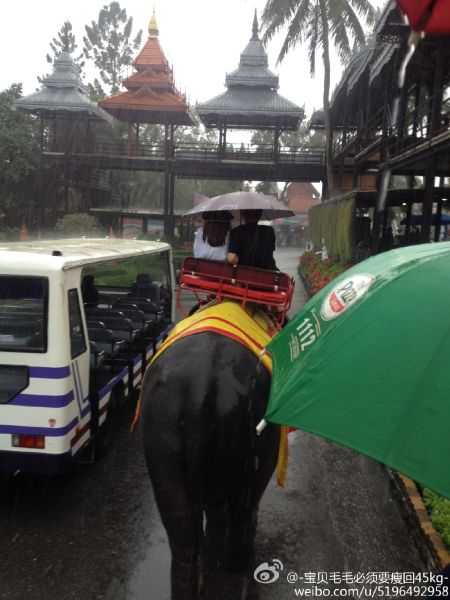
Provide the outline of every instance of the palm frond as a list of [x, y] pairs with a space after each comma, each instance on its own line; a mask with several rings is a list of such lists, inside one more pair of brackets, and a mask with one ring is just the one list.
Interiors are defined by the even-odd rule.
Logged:
[[312, 4], [311, 0], [300, 0], [295, 14], [289, 24], [286, 36], [279, 53], [277, 60], [278, 65], [284, 58], [290, 49], [303, 41], [307, 33], [306, 28], [308, 21], [308, 17]]
[[341, 63], [346, 64], [351, 54], [350, 42], [348, 37], [346, 24], [344, 19], [339, 19], [331, 28], [331, 35], [339, 57]]
[[317, 2], [309, 16], [306, 37], [308, 41], [308, 54], [311, 78], [315, 77], [315, 65], [317, 49], [323, 45], [323, 28], [320, 16], [320, 8]]
[[351, 5], [355, 8], [358, 14], [362, 16], [365, 20], [368, 26], [373, 26], [374, 22], [375, 23], [377, 12], [376, 10], [369, 0], [350, 0]]
[[280, 29], [285, 27], [290, 21], [302, 0], [268, 0], [263, 10], [261, 17], [261, 24], [263, 29], [265, 28], [262, 39], [263, 43], [265, 43], [271, 39]]
[[365, 34], [363, 28], [359, 19], [348, 1], [343, 2], [343, 17], [347, 28], [355, 39], [358, 45], [363, 45], [365, 42]]

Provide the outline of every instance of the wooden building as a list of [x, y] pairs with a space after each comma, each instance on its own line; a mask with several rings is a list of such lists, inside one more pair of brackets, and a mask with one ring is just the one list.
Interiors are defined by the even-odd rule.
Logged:
[[[320, 214], [327, 212], [334, 219], [344, 217], [348, 220], [347, 234], [351, 239], [351, 247], [355, 250], [358, 244], [366, 243], [374, 253], [387, 248], [383, 242], [390, 233], [390, 221], [394, 208], [405, 213], [405, 232], [396, 241], [399, 245], [440, 240], [442, 215], [450, 205], [450, 192], [447, 179], [450, 175], [450, 36], [425, 37], [421, 40], [404, 72], [404, 83], [400, 86], [402, 63], [407, 53], [410, 30], [394, 0], [390, 0], [382, 12], [366, 45], [355, 54], [345, 71], [333, 94], [331, 102], [331, 116], [333, 132], [333, 152], [334, 198], [314, 209], [315, 243], [320, 244], [328, 228]], [[323, 126], [323, 116], [319, 110], [311, 119], [310, 128], [317, 129]], [[412, 214], [417, 207], [421, 211], [420, 231], [412, 229]]]

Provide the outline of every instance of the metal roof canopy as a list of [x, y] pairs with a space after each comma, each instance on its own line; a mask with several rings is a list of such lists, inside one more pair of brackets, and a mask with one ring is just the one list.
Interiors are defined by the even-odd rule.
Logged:
[[[47, 267], [52, 270], [66, 270], [95, 263], [113, 260], [132, 258], [139, 254], [155, 254], [170, 250], [171, 246], [165, 242], [142, 241], [105, 238], [99, 239], [73, 238], [69, 239], [43, 240], [23, 242], [13, 242], [0, 245], [0, 264], [6, 265], [14, 259], [21, 268], [21, 273], [27, 264], [31, 266], [35, 263], [41, 269]], [[53, 251], [60, 251], [63, 256], [52, 256]]]
[[[122, 208], [111, 206], [109, 207], [94, 207], [89, 209], [89, 213], [106, 214], [113, 214], [117, 216], [131, 217], [138, 218], [161, 219], [164, 217], [164, 211], [160, 211], [138, 208]], [[185, 211], [180, 211], [174, 210], [174, 216], [181, 216]]]
[[238, 68], [226, 76], [227, 91], [206, 102], [197, 104], [196, 109], [199, 116], [205, 126], [211, 128], [225, 126], [230, 129], [267, 129], [296, 130], [304, 116], [304, 110], [278, 94], [279, 81], [277, 76], [268, 69], [268, 57], [258, 36], [258, 23], [255, 9], [255, 14], [252, 29], [252, 36], [241, 56]]
[[60, 116], [82, 118], [88, 120], [100, 120], [112, 123], [112, 117], [90, 100], [87, 94], [87, 89], [81, 81], [80, 76], [80, 70], [68, 52], [62, 52], [55, 58], [53, 72], [43, 80], [42, 89], [14, 102], [14, 107], [23, 110], [44, 116]]

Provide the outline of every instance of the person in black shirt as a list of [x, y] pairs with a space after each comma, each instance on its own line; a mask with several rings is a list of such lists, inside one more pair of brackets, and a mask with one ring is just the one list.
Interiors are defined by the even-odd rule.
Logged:
[[231, 230], [227, 258], [228, 263], [235, 265], [236, 264], [269, 269], [277, 269], [273, 255], [275, 248], [275, 234], [272, 226], [259, 225], [258, 222], [262, 215], [262, 210], [241, 210], [241, 215], [245, 223]]

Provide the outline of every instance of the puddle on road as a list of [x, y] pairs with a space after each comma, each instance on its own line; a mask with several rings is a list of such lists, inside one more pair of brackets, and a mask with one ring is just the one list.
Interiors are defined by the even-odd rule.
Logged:
[[144, 554], [130, 574], [126, 589], [126, 596], [127, 600], [146, 600], [153, 598], [160, 600], [169, 600], [170, 596], [170, 563], [171, 557], [167, 539], [162, 537], [156, 542], [149, 543]]

